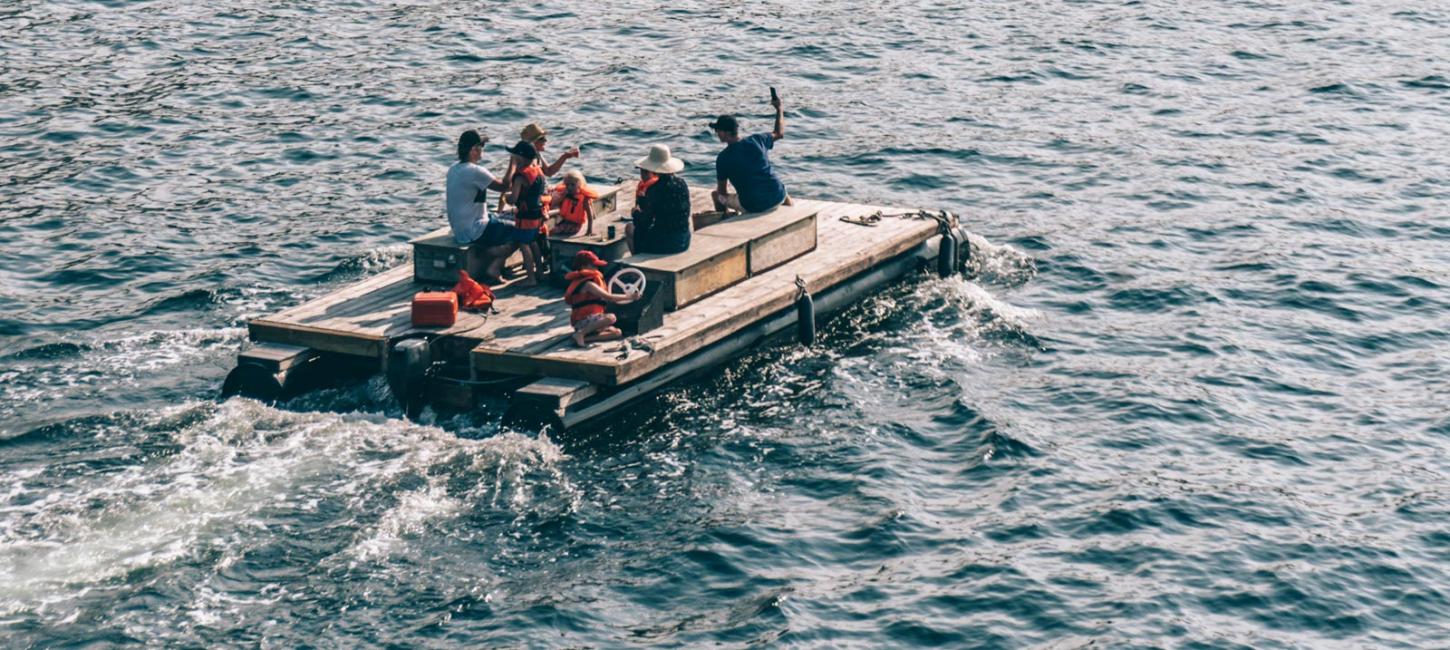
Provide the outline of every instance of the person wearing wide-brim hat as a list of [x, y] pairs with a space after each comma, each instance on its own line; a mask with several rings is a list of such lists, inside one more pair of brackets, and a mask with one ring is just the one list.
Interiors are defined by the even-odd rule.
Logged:
[[[536, 123], [529, 123], [521, 129], [519, 142], [509, 149], [510, 155], [509, 164], [502, 179], [506, 187], [511, 185], [513, 180], [513, 174], [528, 162], [513, 152], [521, 145], [526, 144], [532, 147], [539, 157], [540, 167], [546, 177], [553, 177], [557, 175], [566, 161], [580, 156], [580, 148], [576, 146], [567, 150], [551, 163], [546, 163], [544, 156], [549, 138], [548, 132]], [[500, 210], [504, 207], [501, 203]]]
[[671, 254], [688, 250], [691, 236], [691, 202], [687, 183], [676, 174], [686, 166], [683, 161], [672, 156], [667, 145], [657, 144], [651, 146], [646, 156], [634, 162], [640, 173], [640, 181], [637, 187], [635, 207], [632, 212], [633, 222], [626, 229], [626, 240], [631, 252]]

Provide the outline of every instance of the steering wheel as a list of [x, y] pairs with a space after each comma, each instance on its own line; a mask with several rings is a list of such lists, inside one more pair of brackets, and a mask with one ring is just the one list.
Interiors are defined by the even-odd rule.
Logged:
[[625, 294], [627, 295], [638, 291], [638, 295], [642, 295], [646, 284], [646, 277], [641, 271], [635, 268], [625, 268], [612, 275], [608, 284], [608, 290], [612, 293]]

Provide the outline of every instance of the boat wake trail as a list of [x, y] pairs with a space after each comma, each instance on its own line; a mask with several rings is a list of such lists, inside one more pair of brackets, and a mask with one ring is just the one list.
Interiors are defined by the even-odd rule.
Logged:
[[[219, 365], [233, 355], [246, 337], [245, 328], [228, 327], [151, 331], [94, 343], [51, 343], [22, 350], [0, 358], [0, 441], [21, 434], [18, 423], [29, 423], [25, 428], [34, 428], [37, 413], [48, 414], [42, 421], [52, 421], [89, 414], [111, 404], [109, 397], [114, 396], [116, 409], [127, 405], [123, 394], [136, 389], [153, 389], [193, 395], [199, 387], [208, 392], [215, 382], [210, 376], [180, 383], [167, 372], [176, 368], [213, 363]], [[86, 403], [89, 412], [78, 412], [66, 409], [65, 404]]]
[[[0, 497], [0, 620], [63, 621], [113, 595], [163, 588], [197, 595], [184, 608], [203, 607], [206, 593], [236, 592], [236, 582], [258, 581], [259, 598], [268, 573], [281, 571], [307, 582], [372, 563], [424, 558], [414, 544], [446, 536], [435, 528], [462, 516], [500, 521], [557, 516], [575, 507], [577, 492], [556, 466], [566, 456], [549, 439], [503, 434], [482, 440], [464, 440], [440, 429], [373, 415], [280, 411], [246, 399], [217, 403], [201, 402], [140, 416], [118, 416], [113, 420], [70, 424], [91, 434], [39, 445], [12, 447], [11, 452], [36, 458], [16, 463], [11, 484]], [[154, 623], [180, 611], [140, 610], [117, 614]], [[188, 620], [213, 620], [224, 612], [188, 613]]]

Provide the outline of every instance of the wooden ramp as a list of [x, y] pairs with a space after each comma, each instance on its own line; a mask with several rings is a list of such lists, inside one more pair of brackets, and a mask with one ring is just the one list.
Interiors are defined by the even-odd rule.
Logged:
[[[414, 283], [412, 265], [401, 266], [291, 309], [249, 321], [249, 334], [253, 341], [297, 345], [321, 351], [385, 360], [389, 341], [418, 332], [438, 333], [443, 358], [469, 360], [478, 371], [580, 380], [603, 386], [624, 385], [711, 345], [772, 314], [792, 306], [796, 294], [795, 279], [799, 275], [813, 294], [824, 290], [919, 246], [938, 232], [938, 223], [930, 218], [888, 217], [871, 227], [840, 221], [843, 216], [859, 217], [880, 211], [889, 215], [910, 212], [904, 209], [797, 199], [795, 210], [815, 213], [816, 242], [814, 250], [734, 284], [665, 316], [663, 326], [636, 339], [646, 344], [622, 349], [619, 342], [600, 343], [589, 349], [576, 349], [568, 339], [572, 331], [560, 288], [548, 285], [524, 289], [512, 284], [496, 290], [499, 313], [488, 316], [461, 312], [455, 325], [448, 328], [414, 328], [410, 322], [410, 299], [422, 286]], [[627, 213], [633, 202], [632, 182], [621, 187], [618, 212], [600, 216], [595, 229], [605, 228]], [[709, 190], [691, 192], [695, 211], [710, 210]], [[715, 227], [736, 236], [739, 228], [727, 220], [697, 232], [709, 235]]]
[[[842, 222], [839, 217], [868, 215], [879, 211], [889, 214], [907, 212], [901, 209], [796, 199], [796, 207], [817, 212], [817, 249], [727, 288], [707, 298], [665, 315], [664, 326], [640, 337], [653, 352], [631, 346], [625, 351], [618, 342], [596, 344], [588, 349], [578, 349], [568, 340], [571, 330], [562, 300], [554, 298], [552, 321], [529, 323], [528, 328], [499, 329], [473, 349], [473, 365], [480, 371], [576, 379], [607, 386], [626, 384], [725, 338], [764, 317], [792, 306], [796, 295], [795, 277], [802, 277], [811, 293], [821, 291], [916, 247], [939, 231], [936, 220], [888, 217], [871, 227]], [[711, 227], [700, 232], [710, 234]]]

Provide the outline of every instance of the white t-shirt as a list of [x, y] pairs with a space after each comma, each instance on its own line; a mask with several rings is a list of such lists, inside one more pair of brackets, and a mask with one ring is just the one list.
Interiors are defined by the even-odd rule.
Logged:
[[481, 236], [490, 219], [485, 202], [475, 202], [479, 191], [487, 190], [490, 184], [495, 182], [495, 176], [482, 166], [468, 162], [457, 162], [448, 169], [446, 183], [446, 208], [449, 222], [456, 241], [461, 244], [472, 242]]

